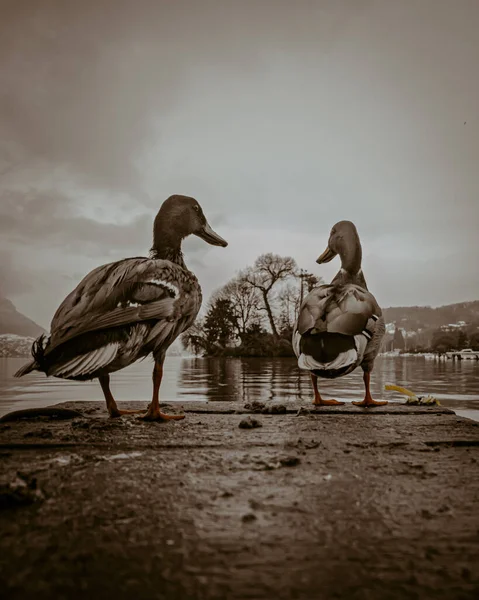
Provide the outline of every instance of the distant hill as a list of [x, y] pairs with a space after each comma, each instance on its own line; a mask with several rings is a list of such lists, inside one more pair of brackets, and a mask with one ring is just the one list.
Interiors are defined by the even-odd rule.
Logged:
[[5, 297], [0, 296], [0, 334], [12, 334], [27, 337], [36, 337], [45, 332], [45, 330], [33, 321], [21, 313], [17, 311], [13, 303]]
[[468, 324], [479, 324], [479, 300], [476, 301], [466, 302], [442, 306], [437, 308], [416, 306], [412, 307], [392, 307], [383, 309], [383, 313], [386, 323], [396, 322], [399, 327], [409, 331], [415, 331], [422, 329], [437, 328], [462, 321]]
[[31, 358], [31, 349], [34, 338], [30, 337], [19, 336], [15, 334], [0, 334], [0, 357], [18, 357]]

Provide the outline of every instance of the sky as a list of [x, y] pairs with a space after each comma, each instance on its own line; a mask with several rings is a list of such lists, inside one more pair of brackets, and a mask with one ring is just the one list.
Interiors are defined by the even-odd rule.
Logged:
[[339, 268], [338, 258], [324, 266], [314, 261], [325, 248], [330, 229], [337, 220], [350, 219], [357, 225], [363, 248], [363, 267], [369, 288], [382, 306], [440, 305], [479, 298], [478, 256], [479, 246], [479, 77], [479, 2], [475, 0], [230, 0], [85, 0], [81, 3], [61, 0], [2, 0], [0, 31], [0, 293], [13, 301], [19, 310], [47, 328], [59, 303], [92, 268], [124, 257], [146, 255], [151, 246], [153, 220], [163, 200], [173, 193], [195, 196], [214, 229], [230, 243], [227, 248], [212, 247], [193, 236], [184, 241], [185, 260], [201, 281], [204, 298], [266, 251], [295, 257], [299, 266], [329, 280]]

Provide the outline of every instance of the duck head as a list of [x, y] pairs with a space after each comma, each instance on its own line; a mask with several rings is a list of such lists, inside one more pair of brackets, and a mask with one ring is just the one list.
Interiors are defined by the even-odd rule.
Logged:
[[351, 273], [356, 273], [361, 269], [362, 251], [358, 233], [354, 224], [349, 221], [340, 221], [334, 225], [331, 231], [327, 247], [325, 251], [320, 255], [316, 261], [319, 264], [330, 262], [336, 255], [340, 256], [343, 269]]
[[182, 239], [191, 234], [195, 234], [208, 243], [213, 245], [225, 247], [229, 244], [212, 229], [207, 220], [200, 205], [194, 198], [180, 195], [173, 195], [164, 201], [155, 219], [154, 226], [154, 237], [152, 250], [158, 254], [163, 254], [162, 250], [166, 248], [176, 249], [180, 246]]

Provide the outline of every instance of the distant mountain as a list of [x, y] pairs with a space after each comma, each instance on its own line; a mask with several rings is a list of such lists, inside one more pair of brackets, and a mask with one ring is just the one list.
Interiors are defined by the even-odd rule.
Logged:
[[479, 324], [479, 300], [466, 302], [442, 306], [436, 308], [415, 306], [413, 307], [392, 307], [383, 309], [383, 313], [386, 323], [396, 323], [398, 327], [402, 328], [408, 331], [417, 331], [421, 329], [437, 328], [448, 325], [463, 322], [468, 325], [473, 324]]
[[17, 311], [13, 303], [5, 297], [0, 296], [0, 334], [12, 334], [25, 337], [36, 337], [45, 332], [45, 330], [33, 321], [21, 313]]
[[20, 357], [31, 358], [31, 349], [34, 338], [30, 337], [19, 336], [15, 334], [0, 334], [0, 357]]

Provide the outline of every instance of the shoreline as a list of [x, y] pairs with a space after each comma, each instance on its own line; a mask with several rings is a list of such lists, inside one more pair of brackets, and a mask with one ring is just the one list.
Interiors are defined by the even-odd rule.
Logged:
[[[309, 379], [294, 367], [296, 359], [286, 358], [263, 359], [245, 358], [204, 358], [192, 356], [168, 356], [166, 366], [163, 398], [167, 401], [181, 402], [214, 400], [220, 402], [244, 398], [259, 399], [262, 394], [277, 401], [309, 402], [310, 389]], [[479, 420], [479, 391], [477, 387], [477, 363], [470, 361], [455, 366], [450, 362], [437, 363], [419, 358], [408, 358], [403, 361], [395, 357], [380, 356], [383, 366], [375, 370], [373, 394], [386, 400], [401, 401], [403, 397], [393, 392], [384, 392], [384, 384], [396, 383], [423, 395], [432, 394], [444, 405], [469, 418]], [[47, 378], [42, 374], [35, 374], [22, 379], [14, 379], [10, 376], [23, 364], [24, 358], [8, 358], [1, 361], [4, 377], [0, 383], [0, 415], [13, 410], [44, 406], [64, 400], [87, 401], [101, 401], [101, 391], [96, 381], [88, 382], [71, 382], [54, 378]], [[142, 398], [146, 404], [150, 396], [151, 361], [147, 360], [115, 375], [113, 385], [119, 401]], [[356, 372], [333, 383], [325, 381], [326, 395], [349, 402], [358, 398], [362, 393], [362, 383]], [[248, 389], [249, 382], [254, 383], [264, 364], [264, 373], [270, 373], [273, 364], [279, 365], [275, 375], [272, 370], [271, 383], [256, 392]], [[282, 379], [283, 367], [292, 377], [286, 385]], [[395, 378], [396, 368], [403, 369], [402, 365], [408, 366], [408, 370]], [[443, 364], [445, 370], [439, 372], [436, 380], [437, 364]], [[465, 378], [457, 381], [453, 379], [457, 373], [463, 373]], [[207, 381], [198, 376], [199, 371], [207, 376]], [[238, 375], [238, 369], [246, 373], [246, 377]]]

